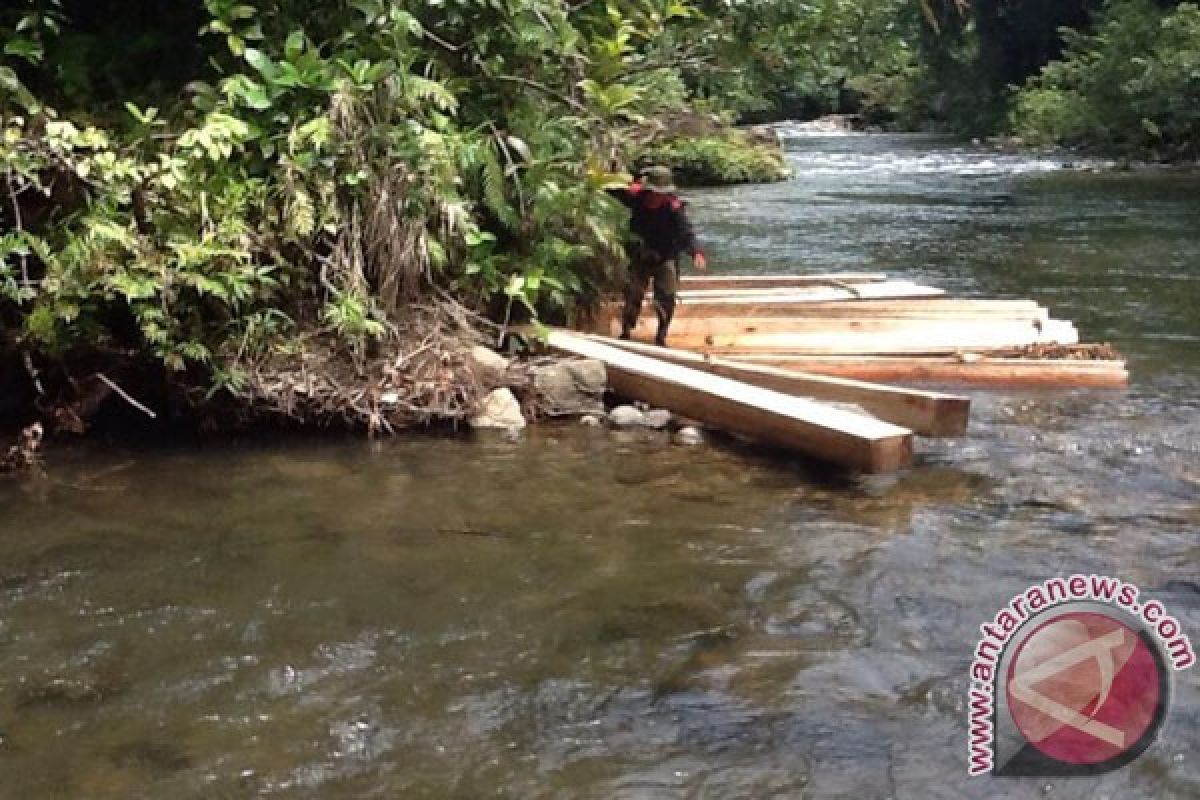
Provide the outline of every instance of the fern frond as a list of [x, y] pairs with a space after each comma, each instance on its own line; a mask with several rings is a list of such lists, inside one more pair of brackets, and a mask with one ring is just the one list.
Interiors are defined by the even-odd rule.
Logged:
[[480, 148], [483, 158], [481, 169], [482, 192], [484, 205], [490, 211], [502, 222], [511, 227], [515, 226], [516, 218], [505, 189], [505, 174], [494, 141]]
[[285, 226], [289, 235], [299, 239], [309, 238], [315, 231], [316, 227], [315, 204], [310, 194], [303, 188], [298, 187], [288, 195], [285, 210]]
[[409, 74], [402, 78], [402, 89], [404, 93], [404, 99], [414, 104], [423, 103], [431, 104], [439, 110], [448, 113], [455, 113], [458, 109], [458, 101], [455, 95], [441, 82], [417, 75]]

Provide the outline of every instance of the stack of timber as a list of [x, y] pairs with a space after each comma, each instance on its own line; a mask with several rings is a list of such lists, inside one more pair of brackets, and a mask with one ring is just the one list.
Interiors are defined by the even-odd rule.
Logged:
[[[691, 276], [682, 279], [679, 304], [667, 343], [673, 348], [718, 357], [723, 361], [867, 380], [921, 382], [985, 386], [1046, 386], [1121, 387], [1129, 383], [1125, 363], [1107, 348], [1077, 347], [1080, 335], [1071, 322], [1052, 318], [1047, 310], [1033, 301], [951, 297], [944, 290], [907, 281], [890, 280], [878, 272], [785, 276]], [[619, 332], [619, 303], [613, 303], [601, 311], [587, 331], [612, 336]], [[657, 322], [648, 301], [633, 336], [637, 340], [651, 342]]]
[[[610, 388], [624, 397], [641, 400], [723, 430], [854, 469], [875, 473], [892, 471], [911, 465], [913, 431], [868, 415], [836, 407], [777, 389], [662, 359], [663, 350], [652, 356], [590, 337], [554, 329], [548, 334], [548, 346], [562, 353], [599, 360], [606, 365]], [[860, 385], [856, 390], [860, 401], [868, 390]], [[935, 428], [938, 424], [930, 418], [923, 423]]]

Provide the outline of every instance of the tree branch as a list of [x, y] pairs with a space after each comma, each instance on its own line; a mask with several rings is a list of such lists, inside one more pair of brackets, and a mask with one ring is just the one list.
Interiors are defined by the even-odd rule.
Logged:
[[586, 106], [561, 92], [536, 81], [524, 77], [507, 75], [493, 76], [495, 80], [520, 84], [532, 88], [552, 97], [584, 114], [590, 114]]
[[714, 56], [690, 56], [668, 62], [652, 63], [646, 63], [632, 66], [623, 71], [620, 75], [622, 78], [653, 71], [685, 67], [710, 65]]
[[[19, 232], [24, 232], [23, 220], [19, 204], [18, 194], [14, 187], [11, 174], [6, 177], [9, 196], [13, 211], [15, 230]], [[30, 281], [28, 267], [28, 258], [22, 253], [18, 258], [20, 265], [23, 287], [29, 287]]]
[[104, 383], [133, 407], [144, 413], [152, 419], [157, 417], [156, 413], [135, 399], [103, 373], [97, 372], [96, 377]]

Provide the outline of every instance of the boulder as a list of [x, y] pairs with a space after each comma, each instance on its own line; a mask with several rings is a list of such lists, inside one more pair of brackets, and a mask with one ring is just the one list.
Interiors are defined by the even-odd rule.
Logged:
[[694, 446], [702, 444], [704, 440], [703, 436], [699, 429], [693, 426], [686, 426], [679, 429], [673, 436], [673, 440], [676, 444], [684, 446]]
[[643, 413], [634, 407], [629, 405], [622, 405], [614, 408], [608, 413], [608, 421], [611, 426], [620, 428], [638, 426], [643, 424], [644, 417]]
[[477, 429], [482, 428], [518, 429], [525, 428], [526, 424], [519, 404], [516, 398], [508, 388], [498, 388], [490, 392], [484, 399], [476, 416], [472, 417], [469, 421], [470, 426]]
[[592, 359], [583, 359], [557, 362], [536, 368], [533, 374], [533, 385], [540, 409], [549, 415], [569, 415], [599, 413], [603, 412], [602, 396], [607, 387], [607, 372], [603, 362]]
[[477, 345], [472, 347], [467, 353], [466, 360], [468, 366], [472, 373], [483, 386], [490, 388], [502, 385], [509, 367], [509, 360], [489, 348]]
[[660, 409], [644, 411], [641, 425], [658, 430], [663, 430], [667, 428], [671, 420], [671, 415], [669, 411]]

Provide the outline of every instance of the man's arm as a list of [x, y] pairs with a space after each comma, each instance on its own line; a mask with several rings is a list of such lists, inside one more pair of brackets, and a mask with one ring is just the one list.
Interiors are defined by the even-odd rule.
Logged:
[[692, 257], [693, 265], [698, 272], [705, 272], [707, 267], [706, 257], [699, 245], [686, 210], [686, 203], [676, 198], [672, 202], [672, 207], [675, 213], [680, 245], [682, 249]]

